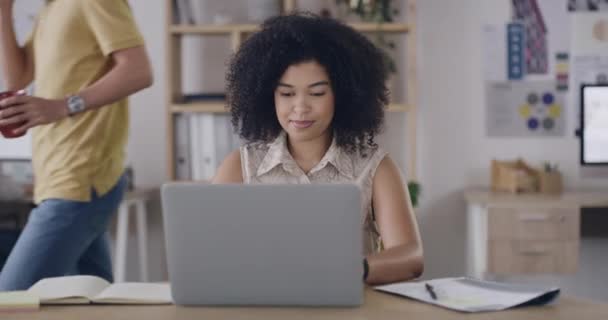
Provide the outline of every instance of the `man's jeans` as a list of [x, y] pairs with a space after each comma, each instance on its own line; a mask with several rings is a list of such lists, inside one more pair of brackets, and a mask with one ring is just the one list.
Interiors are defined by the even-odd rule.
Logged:
[[31, 212], [29, 219], [0, 273], [0, 291], [19, 290], [27, 289], [33, 284], [42, 278], [68, 275], [72, 274], [95, 275], [112, 282], [112, 268], [107, 227], [111, 218], [122, 200], [126, 184], [124, 175], [115, 186], [106, 194], [100, 197], [93, 191], [91, 201], [85, 202], [57, 199], [45, 200]]

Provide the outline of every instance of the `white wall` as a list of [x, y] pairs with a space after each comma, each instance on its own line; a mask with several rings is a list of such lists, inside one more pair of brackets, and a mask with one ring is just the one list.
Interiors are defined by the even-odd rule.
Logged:
[[134, 1], [130, 1], [138, 25], [145, 39], [147, 48], [154, 71], [154, 83], [152, 87], [131, 97], [130, 138], [128, 148], [128, 162], [134, 167], [136, 184], [140, 186], [157, 186], [165, 181], [166, 173], [166, 128], [165, 87], [166, 83], [165, 60], [165, 0]]

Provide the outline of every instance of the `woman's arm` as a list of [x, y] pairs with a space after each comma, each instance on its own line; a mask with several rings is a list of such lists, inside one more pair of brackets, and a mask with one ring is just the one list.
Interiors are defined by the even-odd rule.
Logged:
[[240, 150], [238, 149], [228, 155], [224, 160], [218, 169], [215, 176], [212, 180], [212, 184], [242, 183], [243, 183], [241, 164]]
[[423, 273], [423, 250], [416, 220], [408, 191], [401, 178], [401, 173], [390, 157], [386, 156], [381, 162], [375, 174], [373, 182], [372, 201], [376, 220], [384, 247], [383, 251], [368, 256], [369, 272], [366, 282], [371, 285], [376, 285], [408, 280], [418, 277]]

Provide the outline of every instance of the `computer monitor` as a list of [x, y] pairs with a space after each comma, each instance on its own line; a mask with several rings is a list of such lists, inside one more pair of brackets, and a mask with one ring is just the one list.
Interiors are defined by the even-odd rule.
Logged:
[[581, 165], [586, 166], [597, 166], [601, 165], [608, 166], [608, 84], [595, 84], [593, 85], [583, 85], [581, 88], [581, 112], [580, 155]]

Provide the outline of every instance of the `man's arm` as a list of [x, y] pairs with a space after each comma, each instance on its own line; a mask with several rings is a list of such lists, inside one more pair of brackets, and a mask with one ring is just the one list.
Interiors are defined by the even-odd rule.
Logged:
[[17, 90], [25, 88], [33, 79], [33, 58], [30, 51], [20, 47], [17, 43], [14, 29], [13, 16], [13, 0], [0, 0], [0, 41], [2, 49], [0, 50], [1, 60], [1, 66], [6, 86], [8, 90]]
[[[113, 64], [110, 70], [105, 75], [90, 86], [79, 92], [73, 93], [82, 97], [87, 107], [85, 111], [93, 110], [120, 100], [151, 85], [153, 81], [153, 75], [147, 54], [144, 45], [117, 51], [111, 54]], [[26, 121], [24, 125], [13, 131], [17, 134], [24, 132], [30, 128], [39, 125], [58, 121], [68, 116], [67, 98], [51, 100], [28, 96], [16, 96], [0, 101], [0, 106], [12, 106], [0, 111], [0, 126]]]
[[144, 46], [140, 46], [113, 52], [112, 56], [114, 64], [110, 71], [97, 81], [77, 94], [83, 98], [87, 106], [87, 110], [94, 109], [113, 103], [152, 85], [153, 81], [153, 76], [147, 53]]

